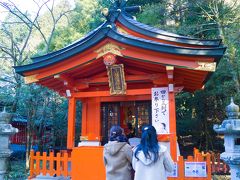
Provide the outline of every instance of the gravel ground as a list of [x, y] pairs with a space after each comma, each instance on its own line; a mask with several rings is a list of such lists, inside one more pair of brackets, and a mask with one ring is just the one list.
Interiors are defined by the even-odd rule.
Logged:
[[228, 175], [213, 175], [212, 178], [212, 180], [231, 180], [230, 176]]
[[25, 161], [23, 160], [14, 160], [10, 161], [9, 169], [9, 173], [6, 179], [7, 180], [25, 180], [27, 179], [27, 175], [25, 171]]

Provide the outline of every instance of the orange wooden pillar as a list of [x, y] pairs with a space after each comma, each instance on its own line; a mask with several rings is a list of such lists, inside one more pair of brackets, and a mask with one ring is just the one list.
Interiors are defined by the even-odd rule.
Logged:
[[170, 150], [171, 156], [175, 162], [177, 159], [177, 146], [176, 129], [176, 112], [175, 101], [174, 84], [173, 85], [174, 79], [174, 67], [172, 66], [166, 66], [167, 75], [169, 83], [168, 87], [169, 91], [169, 116], [170, 140]]
[[170, 126], [170, 148], [171, 156], [175, 162], [177, 159], [177, 146], [176, 129], [176, 116], [175, 99], [175, 93], [173, 92], [169, 92], [169, 110], [170, 120], [169, 118]]
[[82, 124], [81, 135], [82, 137], [86, 137], [87, 135], [87, 100], [85, 99], [81, 99], [82, 105]]
[[89, 140], [95, 141], [99, 141], [102, 139], [100, 138], [101, 132], [101, 119], [100, 115], [101, 109], [100, 97], [96, 97], [94, 98], [89, 98], [88, 103], [88, 114], [87, 118], [88, 124], [87, 129], [88, 127], [88, 134]]
[[93, 141], [101, 141], [101, 116], [100, 118], [101, 106], [100, 97], [95, 97], [91, 98], [86, 98], [82, 99], [82, 131], [81, 138], [82, 140]]
[[75, 137], [75, 127], [76, 111], [76, 99], [75, 97], [71, 97], [70, 99], [69, 97], [68, 106], [68, 126], [67, 143], [67, 149], [72, 149], [74, 147]]

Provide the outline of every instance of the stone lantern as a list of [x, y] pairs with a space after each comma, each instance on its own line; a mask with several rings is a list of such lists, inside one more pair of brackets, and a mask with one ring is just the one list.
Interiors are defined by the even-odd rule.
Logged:
[[18, 130], [17, 128], [13, 128], [11, 124], [9, 124], [9, 122], [12, 116], [12, 114], [6, 112], [4, 107], [4, 109], [0, 114], [0, 180], [3, 180], [5, 175], [6, 175], [7, 163], [7, 161], [11, 154], [12, 153], [10, 149], [9, 148], [9, 137], [14, 134], [18, 132]]
[[231, 98], [231, 104], [226, 107], [227, 119], [224, 120], [221, 125], [214, 125], [213, 129], [218, 133], [224, 135], [224, 140], [225, 152], [223, 152], [220, 156], [220, 158], [228, 164], [231, 170], [231, 179], [234, 180], [240, 180], [240, 119], [238, 119], [239, 113], [239, 106], [235, 104], [234, 105], [233, 98]]

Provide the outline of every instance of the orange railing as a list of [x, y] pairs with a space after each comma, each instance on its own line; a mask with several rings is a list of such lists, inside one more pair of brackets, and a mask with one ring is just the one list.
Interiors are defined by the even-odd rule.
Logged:
[[[211, 167], [211, 173], [213, 174], [217, 174], [226, 175], [230, 174], [230, 169], [228, 165], [222, 160], [220, 158], [220, 153], [211, 152], [209, 153], [211, 157], [210, 156], [211, 160], [210, 159]], [[194, 154], [196, 154], [200, 153], [204, 156], [206, 156], [206, 153], [202, 152], [199, 152], [199, 150], [195, 148], [194, 149]]]
[[209, 153], [203, 154], [198, 151], [195, 148], [194, 153], [194, 155], [192, 156], [188, 156], [187, 159], [184, 159], [183, 156], [179, 156], [178, 159], [178, 161], [176, 162], [178, 166], [178, 177], [169, 177], [168, 180], [193, 180], [197, 178], [191, 177], [185, 177], [185, 162], [206, 162], [207, 172], [207, 177], [199, 177], [196, 179], [201, 180], [210, 180], [212, 179], [211, 172], [211, 155]]
[[33, 149], [32, 151], [31, 149], [30, 156], [30, 174], [29, 179], [41, 174], [45, 176], [45, 175], [56, 176], [62, 176], [66, 177], [71, 176], [71, 158], [68, 153], [67, 151], [63, 151], [56, 154], [56, 156], [54, 156], [54, 152], [50, 152], [48, 156], [46, 152], [43, 152], [42, 155], [38, 152], [34, 153]]
[[212, 170], [212, 174], [216, 174], [225, 175], [230, 174], [230, 169], [228, 165], [222, 160], [220, 158], [220, 153], [211, 153], [211, 160]]

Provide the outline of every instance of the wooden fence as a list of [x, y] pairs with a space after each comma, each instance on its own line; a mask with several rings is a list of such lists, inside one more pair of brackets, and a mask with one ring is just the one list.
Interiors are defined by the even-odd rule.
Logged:
[[[62, 176], [66, 177], [71, 176], [71, 169], [75, 169], [74, 168], [70, 166], [72, 161], [69, 153], [65, 151], [58, 153], [57, 153], [55, 157], [53, 152], [50, 152], [48, 156], [46, 152], [45, 152], [41, 155], [40, 156], [40, 152], [36, 152], [35, 154], [33, 150], [32, 150], [30, 154], [30, 174], [29, 179], [30, 179], [40, 174], [44, 175], [48, 174], [51, 176]], [[195, 177], [185, 177], [185, 162], [206, 162], [207, 177], [199, 177], [196, 179], [201, 180], [211, 180], [212, 176], [212, 174], [229, 174], [229, 167], [221, 160], [220, 159], [220, 154], [218, 153], [208, 153], [200, 152], [196, 149], [194, 149], [194, 151], [193, 156], [188, 156], [187, 159], [184, 159], [183, 156], [179, 156], [178, 159], [177, 163], [178, 169], [177, 177], [169, 177], [168, 180], [193, 180], [197, 178]]]
[[[209, 153], [211, 156], [211, 173], [214, 174], [225, 175], [229, 175], [230, 173], [230, 169], [228, 165], [222, 160], [220, 158], [220, 153], [213, 152], [209, 152]], [[200, 152], [199, 151], [199, 150], [195, 148], [194, 149], [194, 155], [200, 153], [204, 156], [208, 155], [206, 154], [208, 153]]]
[[220, 158], [220, 153], [211, 153], [211, 158], [212, 170], [212, 174], [223, 175], [229, 175], [230, 173], [230, 169], [228, 165], [222, 160]]
[[195, 177], [185, 177], [185, 162], [206, 162], [207, 177], [197, 177], [198, 180], [210, 180], [212, 179], [211, 172], [211, 155], [209, 153], [203, 154], [197, 151], [194, 151], [194, 156], [188, 156], [187, 159], [184, 159], [183, 156], [179, 156], [178, 159], [177, 163], [178, 167], [178, 177], [169, 177], [168, 180], [194, 180], [197, 178]]
[[41, 152], [36, 152], [36, 155], [33, 150], [31, 150], [30, 155], [30, 174], [29, 179], [41, 174], [44, 175], [50, 174], [48, 175], [53, 176], [55, 175], [58, 176], [62, 176], [66, 177], [71, 176], [71, 158], [68, 153], [69, 152], [64, 151], [57, 153], [55, 157], [54, 154], [54, 152], [50, 152], [48, 157], [46, 152], [43, 152], [41, 156], [40, 153]]

